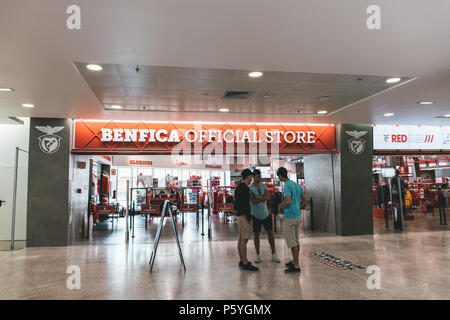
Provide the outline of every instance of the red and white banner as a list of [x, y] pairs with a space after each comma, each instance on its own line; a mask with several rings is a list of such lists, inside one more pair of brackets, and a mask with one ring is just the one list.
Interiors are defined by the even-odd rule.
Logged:
[[374, 150], [441, 150], [450, 149], [450, 127], [430, 126], [404, 126], [400, 125], [396, 126], [386, 125], [375, 125], [373, 128]]

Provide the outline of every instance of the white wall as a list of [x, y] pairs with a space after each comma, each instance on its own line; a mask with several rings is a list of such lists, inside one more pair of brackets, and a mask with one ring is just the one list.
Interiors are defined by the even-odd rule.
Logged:
[[[0, 200], [5, 200], [0, 209], [0, 240], [9, 240], [11, 235], [11, 225], [13, 192], [14, 174], [15, 152], [16, 146], [28, 151], [29, 143], [29, 118], [26, 117], [24, 125], [8, 125], [0, 124]], [[15, 236], [16, 240], [26, 240], [27, 195], [28, 161], [28, 154], [20, 152], [19, 157], [17, 196], [16, 227], [16, 231]]]
[[[70, 227], [70, 242], [72, 243], [75, 241], [82, 240], [85, 221], [87, 223], [89, 197], [89, 174], [90, 172], [89, 168], [90, 156], [86, 155], [71, 155], [70, 166], [70, 173], [69, 177], [70, 181], [70, 191], [69, 195], [70, 209], [70, 217], [69, 221]], [[86, 169], [80, 169], [77, 165], [79, 161], [86, 162]], [[81, 189], [81, 193], [77, 193], [77, 189]]]

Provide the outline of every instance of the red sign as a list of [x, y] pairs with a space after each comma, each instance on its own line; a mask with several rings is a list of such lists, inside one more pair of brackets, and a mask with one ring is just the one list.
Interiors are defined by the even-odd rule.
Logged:
[[130, 160], [129, 163], [131, 165], [138, 165], [142, 166], [144, 165], [148, 166], [152, 166], [153, 162], [152, 161], [138, 160]]
[[282, 154], [297, 153], [330, 153], [335, 152], [335, 130], [334, 125], [300, 124], [242, 123], [213, 123], [203, 122], [199, 123], [177, 122], [149, 122], [143, 121], [129, 122], [94, 120], [74, 120], [74, 135], [72, 153], [104, 154], [168, 154], [177, 150], [190, 151], [186, 153], [200, 153], [208, 151], [213, 154], [219, 151], [225, 153], [227, 148], [234, 148], [234, 153], [238, 151], [253, 154], [264, 152], [269, 154], [274, 146], [278, 146], [277, 152]]
[[[411, 142], [408, 140], [408, 136], [404, 134], [395, 134], [391, 135], [391, 142], [404, 143]], [[434, 137], [434, 135], [425, 135], [420, 137], [420, 141], [416, 138], [415, 140], [420, 142], [423, 143], [433, 143]], [[412, 138], [409, 139], [412, 140]]]
[[222, 166], [220, 165], [210, 165], [206, 164], [205, 167], [207, 169], [222, 169]]

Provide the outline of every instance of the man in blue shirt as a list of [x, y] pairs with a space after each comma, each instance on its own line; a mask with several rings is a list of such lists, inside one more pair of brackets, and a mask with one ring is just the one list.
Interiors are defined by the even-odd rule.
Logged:
[[269, 213], [266, 202], [270, 199], [270, 195], [265, 184], [261, 182], [261, 174], [260, 170], [256, 169], [253, 172], [253, 183], [249, 186], [250, 190], [251, 212], [253, 224], [254, 242], [257, 257], [255, 261], [257, 263], [261, 262], [260, 251], [260, 238], [261, 226], [263, 226], [267, 234], [272, 253], [272, 261], [278, 263], [280, 262], [276, 254], [274, 236], [272, 230], [272, 218]]
[[301, 202], [303, 202], [303, 208], [306, 204], [303, 188], [299, 184], [288, 179], [287, 171], [284, 167], [280, 167], [277, 172], [277, 175], [280, 181], [284, 182], [284, 201], [279, 204], [279, 210], [284, 209], [284, 219], [282, 227], [287, 246], [291, 249], [293, 260], [285, 265], [289, 268], [284, 271], [287, 273], [300, 273], [299, 258], [300, 247], [299, 240], [299, 232], [301, 221]]

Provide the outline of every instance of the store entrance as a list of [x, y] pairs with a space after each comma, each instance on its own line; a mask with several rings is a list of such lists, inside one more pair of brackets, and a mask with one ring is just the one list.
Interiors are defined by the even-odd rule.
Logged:
[[[73, 155], [75, 164], [84, 161], [88, 164], [88, 168], [80, 170], [87, 174], [74, 174], [74, 184], [79, 185], [85, 184], [89, 191], [86, 195], [86, 210], [83, 215], [80, 231], [74, 244], [123, 244], [128, 226], [130, 240], [136, 243], [152, 243], [155, 237], [162, 206], [166, 200], [170, 201], [181, 241], [224, 240], [235, 240], [237, 236], [237, 226], [234, 208], [234, 190], [240, 180], [240, 171], [246, 168], [259, 169], [262, 174], [262, 181], [271, 193], [271, 199], [267, 204], [272, 215], [277, 236], [281, 237], [281, 225], [278, 215], [278, 204], [282, 199], [282, 186], [275, 173], [278, 167], [285, 166], [288, 170], [290, 179], [303, 184], [302, 157], [292, 155], [274, 156], [266, 163], [261, 163], [256, 156], [233, 156], [225, 161], [218, 161], [213, 158], [195, 163], [193, 156], [182, 160], [175, 160], [169, 155], [144, 155], [134, 156], [122, 155], [100, 156]], [[171, 232], [165, 232], [167, 239], [163, 235], [161, 241], [173, 241]]]
[[450, 157], [442, 155], [416, 155], [412, 156], [376, 155], [373, 159], [373, 179], [372, 198], [374, 221], [374, 233], [378, 234], [403, 231], [420, 232], [443, 230], [449, 229], [447, 224], [449, 207], [447, 194], [450, 178]]

